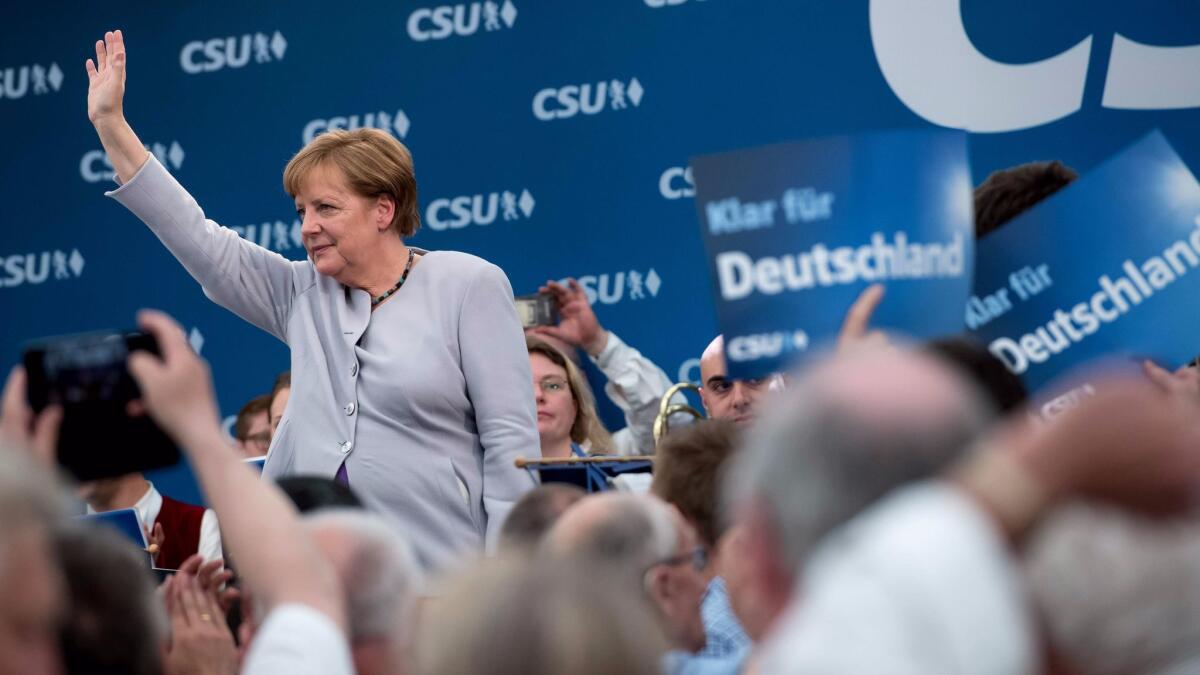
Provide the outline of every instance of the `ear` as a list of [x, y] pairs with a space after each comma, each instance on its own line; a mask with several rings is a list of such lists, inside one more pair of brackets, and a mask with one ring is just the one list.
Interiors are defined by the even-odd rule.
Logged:
[[711, 415], [711, 412], [708, 399], [708, 389], [704, 386], [700, 386], [699, 393], [706, 417]]
[[375, 210], [377, 228], [381, 232], [390, 228], [396, 212], [396, 205], [394, 199], [389, 195], [380, 195], [377, 199]]
[[670, 570], [665, 566], [656, 566], [647, 572], [645, 582], [646, 588], [646, 592], [656, 607], [665, 608], [670, 600], [672, 595], [670, 587]]

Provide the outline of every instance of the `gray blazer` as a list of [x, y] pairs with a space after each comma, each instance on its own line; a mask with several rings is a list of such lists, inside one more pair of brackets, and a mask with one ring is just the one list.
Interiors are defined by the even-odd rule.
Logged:
[[287, 409], [272, 442], [264, 472], [269, 478], [298, 473], [333, 477], [345, 461], [351, 487], [374, 509], [394, 518], [426, 566], [440, 569], [464, 553], [480, 550], [486, 535], [493, 535], [514, 501], [535, 484], [524, 471], [513, 468], [517, 456], [541, 456], [529, 360], [509, 281], [499, 268], [475, 256], [452, 252], [428, 252], [395, 297], [371, 313], [369, 294], [318, 274], [310, 261], [294, 262], [246, 240], [206, 218], [198, 204], [152, 156], [129, 183], [108, 193], [144, 221], [215, 302], [284, 341], [291, 349], [292, 389]]

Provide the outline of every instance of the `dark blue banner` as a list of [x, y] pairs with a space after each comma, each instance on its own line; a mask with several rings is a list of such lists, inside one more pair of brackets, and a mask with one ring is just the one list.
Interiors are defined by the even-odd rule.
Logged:
[[1123, 354], [1153, 359], [1170, 368], [1182, 365], [1200, 353], [1200, 315], [1194, 309], [1200, 287], [1200, 245], [1200, 185], [1164, 136], [1157, 130], [979, 242], [975, 290], [966, 310], [966, 325], [1033, 390], [1075, 366], [1103, 356]]
[[760, 377], [785, 370], [791, 359], [836, 336], [846, 312], [861, 291], [874, 282], [885, 285], [886, 295], [871, 324], [923, 339], [961, 330], [961, 307], [970, 292], [974, 238], [966, 134], [949, 131], [921, 130], [886, 132], [789, 143], [694, 158], [692, 164], [702, 236], [708, 252], [718, 322], [724, 335], [729, 374], [741, 378]]

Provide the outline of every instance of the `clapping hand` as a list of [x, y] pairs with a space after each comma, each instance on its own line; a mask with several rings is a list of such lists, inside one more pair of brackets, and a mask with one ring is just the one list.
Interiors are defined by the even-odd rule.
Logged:
[[211, 593], [205, 591], [196, 575], [181, 571], [164, 582], [163, 588], [171, 629], [171, 638], [164, 665], [165, 675], [232, 675], [238, 671], [237, 651], [223, 611]]

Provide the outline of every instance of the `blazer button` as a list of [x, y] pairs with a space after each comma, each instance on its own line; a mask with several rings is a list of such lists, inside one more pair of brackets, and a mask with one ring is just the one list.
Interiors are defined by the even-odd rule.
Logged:
[[350, 375], [352, 378], [357, 376], [359, 366], [357, 363], [353, 363], [350, 369]]
[[345, 412], [347, 416], [352, 416], [355, 412], [356, 408], [356, 404], [353, 402], [349, 402], [344, 408]]
[[345, 441], [338, 445], [340, 450], [343, 454], [349, 453], [353, 446], [353, 443], [350, 441]]

